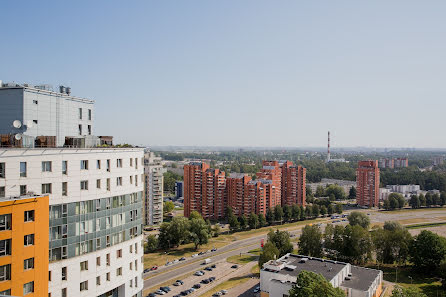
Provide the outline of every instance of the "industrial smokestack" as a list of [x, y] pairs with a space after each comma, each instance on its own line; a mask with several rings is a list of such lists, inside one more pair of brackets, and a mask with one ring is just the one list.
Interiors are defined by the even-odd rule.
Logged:
[[330, 131], [328, 131], [328, 140], [327, 155], [327, 162], [330, 162]]

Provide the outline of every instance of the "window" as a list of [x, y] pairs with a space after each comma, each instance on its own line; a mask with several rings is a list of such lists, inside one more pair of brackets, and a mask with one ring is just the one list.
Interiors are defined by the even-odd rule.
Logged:
[[135, 270], [137, 271], [138, 270], [137, 259], [135, 261]]
[[85, 282], [81, 282], [80, 285], [80, 291], [88, 290], [88, 281], [83, 281]]
[[88, 120], [90, 120], [91, 122], [92, 118], [92, 110], [90, 109], [88, 109]]
[[101, 160], [97, 160], [97, 169], [101, 169]]
[[130, 176], [130, 184], [133, 184], [133, 176]]
[[46, 183], [48, 184], [42, 184], [42, 194], [51, 194], [52, 192], [52, 184], [50, 183]]
[[27, 163], [25, 162], [20, 162], [20, 177], [26, 177], [27, 175]]
[[101, 248], [101, 240], [102, 239], [98, 238], [96, 240], [96, 250], [102, 249]]
[[0, 215], [0, 231], [9, 230], [11, 230], [11, 214], [3, 214], [5, 215]]
[[48, 277], [49, 281], [52, 281], [52, 271], [48, 271]]
[[67, 175], [68, 163], [68, 161], [62, 161], [62, 173], [63, 175]]
[[62, 270], [62, 280], [66, 280], [68, 279], [67, 276], [67, 267], [62, 267], [61, 272]]
[[24, 222], [30, 222], [35, 220], [35, 211], [33, 210], [28, 210], [30, 211], [25, 211], [24, 214]]
[[117, 258], [122, 258], [122, 249], [118, 249], [120, 250], [117, 250]]
[[88, 170], [88, 160], [81, 160], [81, 170]]
[[98, 257], [97, 256], [96, 261], [97, 266], [101, 266], [101, 259], [102, 258]]
[[82, 113], [82, 108], [79, 108], [79, 119], [82, 119], [82, 115], [83, 111]]
[[130, 167], [133, 167], [133, 158], [130, 158]]
[[107, 178], [107, 191], [110, 191], [111, 189], [111, 187], [110, 178]]
[[117, 268], [116, 273], [117, 276], [121, 276], [122, 274], [122, 267], [118, 267], [120, 268]]
[[8, 296], [11, 295], [11, 289], [6, 289], [8, 290], [0, 291], [0, 296], [4, 295]]
[[138, 277], [135, 277], [135, 281], [134, 284], [135, 282], [135, 287], [139, 286], [138, 285]]
[[38, 120], [33, 120], [33, 122], [34, 124], [38, 124]]
[[132, 287], [133, 287], [133, 279], [130, 279], [129, 286]]
[[0, 266], [0, 281], [11, 280], [11, 264], [7, 264], [7, 265]]
[[101, 180], [99, 179], [97, 179], [96, 186], [97, 184], [97, 189], [100, 189], [101, 187]]
[[82, 126], [80, 123], [78, 126], [78, 131], [79, 135], [82, 135]]
[[101, 208], [101, 200], [100, 199], [96, 199], [95, 203], [96, 201], [96, 211], [99, 211]]
[[106, 199], [106, 209], [110, 209], [111, 207], [111, 198], [109, 197], [107, 198]]
[[137, 210], [131, 210], [130, 213], [130, 221], [135, 221], [137, 218]]
[[30, 294], [28, 293], [33, 293], [34, 291], [34, 283], [33, 281], [28, 283], [27, 283], [23, 285], [23, 295]]
[[122, 186], [122, 177], [117, 177], [117, 182], [116, 180], [117, 186]]
[[5, 197], [5, 188], [6, 187], [2, 186], [0, 188], [0, 196], [1, 198]]
[[130, 262], [129, 265], [129, 269], [132, 270], [133, 270], [133, 262]]
[[6, 163], [2, 162], [0, 164], [0, 178], [5, 178], [5, 164]]
[[88, 136], [89, 134], [90, 136], [92, 132], [91, 129], [91, 125], [87, 125]]
[[84, 180], [85, 181], [81, 181], [80, 184], [80, 189], [83, 190], [88, 190], [88, 181]]
[[30, 235], [25, 235], [24, 238], [24, 246], [27, 246], [34, 245], [34, 234], [28, 234]]
[[50, 161], [42, 161], [42, 172], [51, 172], [52, 170], [52, 162]]
[[88, 270], [88, 261], [82, 261], [84, 262], [80, 262], [80, 269], [81, 271]]
[[129, 252], [132, 253], [133, 253], [133, 244], [129, 246]]
[[135, 175], [135, 186], [138, 186], [138, 177], [139, 176]]
[[67, 288], [63, 288], [61, 292], [61, 294], [62, 296], [60, 297], [67, 297]]
[[110, 272], [106, 273], [106, 280], [109, 281], [110, 281], [110, 273], [108, 273]]
[[101, 285], [101, 281], [100, 276], [97, 276], [96, 279], [96, 285]]
[[25, 259], [24, 262], [24, 270], [33, 269], [34, 267], [34, 258], [28, 258], [30, 259]]
[[135, 158], [135, 169], [138, 169], [138, 158]]
[[12, 255], [11, 254], [11, 239], [7, 239], [3, 240], [0, 240], [0, 256]]
[[117, 159], [117, 168], [122, 168], [122, 159]]
[[37, 100], [33, 100], [33, 104], [37, 105], [38, 103], [38, 101]]
[[110, 263], [110, 254], [108, 254], [110, 253], [106, 254], [106, 265], [108, 266], [112, 265]]
[[67, 196], [67, 182], [62, 182], [62, 196]]
[[109, 173], [110, 171], [110, 159], [107, 159], [106, 162], [106, 169]]
[[[138, 245], [139, 244], [135, 243], [135, 253], [138, 253]], [[135, 227], [134, 227], [135, 229], [137, 228]]]
[[27, 186], [25, 185], [20, 185], [20, 195], [22, 196], [26, 195], [27, 191]]

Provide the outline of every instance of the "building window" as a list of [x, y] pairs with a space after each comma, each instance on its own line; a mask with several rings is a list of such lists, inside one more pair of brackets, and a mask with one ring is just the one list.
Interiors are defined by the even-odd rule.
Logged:
[[60, 297], [67, 297], [67, 288], [63, 288], [61, 292], [61, 294], [62, 296]]
[[7, 265], [0, 266], [0, 281], [11, 280], [11, 264], [7, 264]]
[[38, 120], [33, 120], [33, 122], [34, 124], [38, 124]]
[[83, 190], [88, 190], [88, 181], [84, 180], [85, 181], [81, 181], [80, 184], [80, 189]]
[[12, 255], [11, 254], [11, 239], [7, 239], [3, 240], [0, 240], [0, 256]]
[[67, 175], [68, 163], [68, 161], [62, 161], [62, 174]]
[[117, 168], [122, 168], [122, 159], [117, 159]]
[[129, 286], [132, 287], [133, 287], [133, 279], [130, 279]]
[[98, 238], [96, 240], [96, 250], [102, 249], [101, 248], [101, 240], [102, 239]]
[[133, 167], [133, 158], [130, 158], [130, 167]]
[[82, 135], [82, 126], [80, 123], [78, 126], [78, 131], [79, 135]]
[[106, 169], [109, 173], [110, 171], [110, 159], [107, 159], [106, 162]]
[[50, 183], [46, 183], [48, 184], [42, 184], [42, 194], [51, 194], [52, 192], [52, 184]]
[[28, 293], [33, 293], [34, 291], [34, 283], [33, 281], [28, 283], [27, 283], [23, 285], [23, 295], [30, 294]]
[[96, 257], [96, 262], [97, 266], [101, 266], [101, 258], [100, 257]]
[[97, 185], [97, 189], [100, 189], [101, 187], [101, 180], [99, 179], [98, 178], [96, 183]]
[[129, 252], [132, 253], [133, 253], [133, 244], [129, 246]]
[[62, 270], [62, 278], [60, 279], [65, 280], [69, 279], [67, 277], [67, 267], [62, 267], [61, 272]]
[[106, 265], [109, 266], [111, 265], [110, 260], [110, 254], [108, 254], [110, 253], [106, 254]]
[[24, 262], [24, 270], [33, 269], [34, 267], [34, 258], [28, 258], [30, 259], [25, 259]]
[[1, 187], [0, 188], [0, 198], [6, 197], [5, 196], [5, 187], [3, 186]]
[[0, 291], [0, 296], [4, 295], [8, 296], [11, 295], [11, 289], [6, 289], [8, 290]]
[[130, 262], [129, 265], [129, 269], [132, 270], [133, 270], [133, 262]]
[[88, 120], [90, 120], [91, 122], [92, 118], [92, 110], [90, 109], [88, 109]]
[[117, 183], [116, 181], [117, 185], [118, 186], [122, 186], [122, 177], [117, 177]]
[[81, 160], [81, 170], [88, 170], [88, 160]]
[[111, 187], [110, 178], [107, 178], [107, 191], [110, 191], [111, 189]]
[[62, 196], [67, 196], [67, 182], [62, 182]]
[[80, 285], [80, 291], [88, 290], [88, 281], [83, 281], [85, 282], [81, 282]]
[[101, 169], [101, 160], [97, 160], [97, 169]]
[[138, 177], [139, 176], [135, 175], [135, 186], [138, 186]]
[[48, 277], [49, 281], [52, 281], [52, 271], [48, 271]]
[[35, 220], [35, 211], [33, 210], [28, 210], [30, 211], [25, 211], [24, 214], [24, 222], [30, 222]]
[[91, 125], [87, 125], [88, 136], [89, 134], [90, 136], [92, 132], [91, 131]]
[[42, 161], [42, 172], [51, 172], [52, 170], [52, 162], [50, 161]]
[[6, 163], [2, 162], [0, 164], [0, 178], [5, 178], [5, 164]]
[[138, 158], [135, 158], [135, 169], [138, 169]]
[[79, 108], [79, 119], [82, 119], [82, 115], [83, 111], [82, 113], [82, 108]]
[[5, 215], [0, 215], [0, 231], [9, 230], [11, 230], [11, 222], [12, 222], [11, 218], [11, 214], [3, 214]]
[[20, 196], [22, 196], [26, 195], [27, 191], [27, 186], [25, 185], [20, 185]]
[[34, 234], [28, 234], [30, 235], [25, 235], [24, 238], [24, 246], [27, 246], [34, 245]]
[[122, 249], [118, 249], [120, 250], [117, 250], [117, 258], [122, 258]]
[[122, 274], [122, 267], [118, 267], [120, 268], [117, 268], [116, 273], [117, 276], [121, 276]]
[[111, 198], [109, 197], [107, 198], [106, 199], [106, 209], [110, 209], [111, 207]]
[[100, 276], [97, 276], [96, 279], [96, 285], [99, 285], [97, 286], [101, 285], [101, 281]]
[[20, 162], [20, 177], [26, 177], [27, 175], [27, 163], [25, 162]]
[[88, 270], [88, 261], [82, 261], [84, 262], [80, 262], [80, 269], [81, 271]]
[[110, 281], [110, 273], [108, 273], [110, 272], [106, 273], [106, 281]]
[[130, 184], [133, 184], [133, 176], [130, 176]]

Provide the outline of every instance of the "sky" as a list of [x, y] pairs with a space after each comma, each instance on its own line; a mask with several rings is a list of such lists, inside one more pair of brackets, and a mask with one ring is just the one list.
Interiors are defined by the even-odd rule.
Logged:
[[61, 85], [71, 86], [73, 95], [95, 100], [95, 135], [115, 135], [115, 142], [143, 145], [309, 147], [326, 146], [327, 130], [331, 131], [333, 147], [426, 147], [445, 148], [446, 106], [446, 1], [379, 0], [375, 1], [300, 1], [294, 0], [156, 1], [3, 1], [0, 10], [0, 81], [9, 82]]

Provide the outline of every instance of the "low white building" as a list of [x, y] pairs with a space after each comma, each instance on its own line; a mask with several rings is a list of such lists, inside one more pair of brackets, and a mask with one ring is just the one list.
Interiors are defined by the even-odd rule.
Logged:
[[288, 254], [277, 260], [272, 260], [264, 264], [260, 272], [260, 283], [261, 297], [279, 297], [288, 296], [290, 290], [295, 283], [298, 275], [301, 271], [308, 271], [320, 274], [330, 282], [333, 287], [342, 289], [346, 293], [347, 297], [379, 297], [382, 291], [382, 285], [383, 275], [382, 271], [361, 267], [353, 266], [348, 263], [298, 255]]

